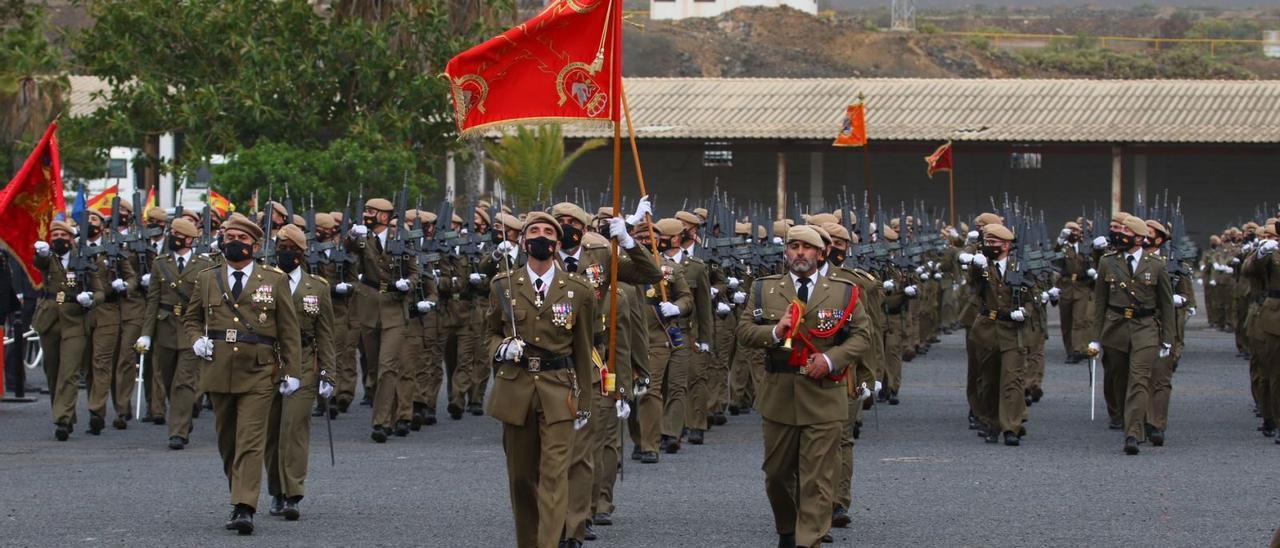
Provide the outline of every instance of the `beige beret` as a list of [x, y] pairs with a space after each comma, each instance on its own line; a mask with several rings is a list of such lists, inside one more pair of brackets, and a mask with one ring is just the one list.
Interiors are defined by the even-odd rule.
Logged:
[[554, 205], [551, 209], [551, 216], [558, 220], [560, 218], [566, 216], [571, 217], [585, 225], [590, 224], [591, 218], [582, 208], [575, 204], [568, 202], [561, 202]]
[[306, 223], [305, 218], [301, 215], [295, 213], [292, 220], [292, 224], [301, 227], [305, 227]]
[[263, 236], [263, 231], [261, 227], [251, 222], [245, 217], [236, 215], [232, 215], [225, 223], [225, 230], [237, 230], [246, 233], [255, 240], [260, 240]]
[[1168, 240], [1169, 233], [1165, 226], [1153, 219], [1145, 220], [1148, 229], [1157, 232], [1161, 236]]
[[832, 240], [830, 235], [825, 229], [820, 226], [816, 225], [807, 225], [811, 228], [817, 232], [822, 239], [825, 246], [830, 245]]
[[746, 236], [750, 235], [751, 231], [751, 224], [743, 222], [736, 222], [734, 226], [734, 234]]
[[884, 229], [884, 236], [885, 240], [890, 241], [896, 241], [899, 239], [899, 235], [897, 231], [889, 226]]
[[521, 230], [524, 231], [533, 225], [541, 223], [551, 225], [555, 231], [557, 240], [562, 237], [562, 230], [557, 220], [550, 214], [540, 211], [532, 211], [527, 214]]
[[1262, 236], [1266, 237], [1267, 236], [1275, 237], [1278, 236], [1277, 232], [1276, 223], [1267, 223], [1262, 230]]
[[1211, 235], [1210, 238], [1210, 243], [1214, 245], [1217, 245], [1221, 243], [1221, 238], [1217, 235]]
[[394, 207], [390, 201], [384, 198], [372, 198], [366, 201], [365, 208], [385, 212], [391, 212]]
[[72, 226], [66, 222], [61, 220], [53, 220], [50, 225], [50, 232], [57, 230], [63, 231], [73, 236], [77, 234], [76, 230]]
[[122, 198], [119, 200], [120, 208], [121, 212], [126, 213], [133, 213], [134, 211], [132, 203], [126, 199]]
[[290, 241], [300, 249], [306, 250], [306, 236], [302, 229], [294, 225], [286, 225], [277, 232], [277, 241], [286, 240]]
[[317, 228], [326, 230], [336, 228], [338, 225], [334, 218], [331, 214], [323, 212], [317, 212], [315, 215], [315, 223]]
[[612, 218], [613, 216], [613, 207], [599, 207], [595, 218], [596, 220]]
[[[201, 215], [199, 211], [192, 209], [187, 208], [183, 210], [181, 217], [190, 219], [194, 223], [199, 223]], [[236, 216], [236, 213], [231, 214]]]
[[451, 221], [452, 223], [463, 224], [464, 222], [462, 218], [456, 213], [457, 212], [453, 213], [451, 217]]
[[993, 213], [988, 212], [981, 214], [974, 219], [974, 224], [980, 227], [990, 224], [1002, 224], [1002, 218]]
[[162, 208], [158, 207], [151, 207], [146, 212], [144, 216], [146, 221], [163, 222], [168, 222], [168, 216]]
[[170, 229], [172, 233], [184, 237], [189, 237], [193, 238], [199, 236], [199, 231], [195, 224], [188, 219], [184, 218], [180, 218], [174, 220], [171, 224]]
[[694, 209], [693, 212], [705, 223], [708, 216], [708, 209], [699, 207]]
[[820, 226], [827, 223], [839, 223], [839, 219], [835, 215], [828, 213], [818, 213], [810, 216], [807, 221], [808, 225]]
[[436, 213], [428, 211], [419, 211], [417, 217], [419, 223], [424, 225], [436, 222], [439, 216]]
[[1118, 211], [1112, 216], [1111, 221], [1123, 224], [1126, 217], [1132, 216], [1128, 212]]
[[658, 221], [654, 224], [654, 228], [661, 236], [674, 236], [680, 234], [684, 229], [684, 225], [678, 220], [674, 218], [665, 218]]
[[334, 211], [329, 213], [332, 217], [336, 223], [341, 224], [344, 218], [344, 214], [342, 212]]
[[757, 240], [764, 240], [767, 236], [767, 229], [762, 225], [756, 226], [756, 236], [755, 236]]
[[1123, 220], [1123, 225], [1126, 227], [1138, 236], [1147, 236], [1149, 233], [1147, 226], [1143, 219], [1130, 215]]
[[503, 226], [505, 230], [514, 230], [521, 231], [524, 223], [514, 216], [508, 213], [499, 213], [497, 223]]
[[782, 220], [773, 222], [773, 235], [776, 237], [785, 237], [788, 229], [791, 225], [788, 224], [786, 220]]
[[832, 239], [841, 239], [847, 241], [851, 241], [852, 239], [847, 229], [839, 223], [829, 222], [821, 225], [821, 228], [827, 232]]
[[826, 245], [818, 231], [813, 226], [807, 225], [798, 225], [788, 228], [785, 240], [788, 244], [793, 241], [798, 241], [810, 246], [821, 249]]
[[675, 218], [680, 221], [697, 226], [701, 226], [704, 222], [703, 218], [699, 217], [697, 214], [685, 211], [680, 211], [675, 214]]
[[1008, 228], [1001, 224], [988, 224], [983, 229], [984, 236], [991, 236], [1006, 241], [1015, 241], [1015, 234]]
[[1068, 221], [1064, 226], [1064, 228], [1076, 231], [1082, 230], [1080, 225], [1072, 221]]
[[480, 217], [483, 222], [488, 225], [492, 225], [492, 220], [486, 208], [478, 207], [475, 210], [475, 214]]
[[275, 212], [283, 216], [288, 214], [286, 209], [284, 205], [279, 202], [273, 201], [269, 201], [268, 204]]

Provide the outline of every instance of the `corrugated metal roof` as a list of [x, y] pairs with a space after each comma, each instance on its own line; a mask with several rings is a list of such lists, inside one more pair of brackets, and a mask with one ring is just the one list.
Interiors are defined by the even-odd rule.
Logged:
[[[1203, 143], [1280, 143], [1280, 81], [1130, 80], [893, 79], [733, 79], [711, 78], [627, 78], [625, 83], [638, 137], [649, 139], [764, 139], [831, 140], [838, 131], [845, 107], [861, 93], [865, 95], [869, 140], [927, 140], [1048, 142]], [[569, 137], [609, 137], [612, 131], [583, 125], [564, 129]]]
[[[106, 80], [91, 76], [70, 76], [70, 112], [72, 116], [85, 116], [105, 105], [105, 96], [109, 94], [110, 90]], [[101, 98], [94, 98], [97, 91], [106, 94]]]

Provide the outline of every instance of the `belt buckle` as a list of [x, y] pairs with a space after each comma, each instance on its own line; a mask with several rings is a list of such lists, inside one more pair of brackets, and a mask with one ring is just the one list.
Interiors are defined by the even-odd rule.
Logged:
[[990, 320], [997, 320], [999, 315], [998, 311], [994, 310], [990, 310], [992, 311], [989, 311], [988, 316]]
[[66, 300], [66, 294], [61, 291], [56, 293], [55, 300], [57, 304], [64, 304]]
[[228, 343], [233, 343], [237, 342], [237, 330], [229, 329], [225, 331], [224, 341]]
[[388, 284], [385, 282], [381, 282], [379, 285], [379, 292], [382, 293], [386, 293], [388, 290]]
[[1124, 311], [1124, 317], [1127, 319], [1132, 319], [1134, 316], [1134, 309], [1130, 308], [1125, 308]]
[[179, 316], [183, 314], [183, 306], [180, 304], [175, 304], [173, 307], [173, 312], [175, 315], [179, 315]]
[[528, 371], [534, 373], [540, 372], [541, 362], [541, 358], [535, 357], [528, 357], [527, 360], [528, 365], [527, 368]]
[[1078, 274], [1072, 274], [1071, 277], [1071, 281], [1077, 281], [1078, 278]]

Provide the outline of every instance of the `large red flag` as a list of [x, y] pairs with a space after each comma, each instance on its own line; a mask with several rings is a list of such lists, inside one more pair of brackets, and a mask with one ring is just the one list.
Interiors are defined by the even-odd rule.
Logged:
[[43, 286], [42, 276], [34, 264], [34, 243], [47, 239], [50, 224], [56, 213], [65, 211], [66, 207], [63, 191], [60, 158], [57, 144], [56, 122], [51, 124], [19, 172], [0, 193], [0, 244], [9, 250], [22, 264], [33, 285], [39, 288]]
[[942, 171], [951, 171], [953, 167], [952, 158], [951, 142], [949, 141], [937, 149], [934, 153], [925, 158], [927, 165], [927, 174], [931, 179], [933, 174]]
[[456, 125], [463, 135], [501, 124], [592, 120], [619, 121], [622, 62], [621, 43], [621, 0], [553, 0], [546, 8], [532, 19], [462, 53], [450, 60], [445, 70], [451, 85]]

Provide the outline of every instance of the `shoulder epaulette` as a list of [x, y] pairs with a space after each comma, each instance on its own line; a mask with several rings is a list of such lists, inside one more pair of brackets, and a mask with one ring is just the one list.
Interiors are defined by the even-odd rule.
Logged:
[[314, 274], [307, 274], [310, 278], [322, 283], [327, 287], [329, 284], [328, 280], [321, 276]]

